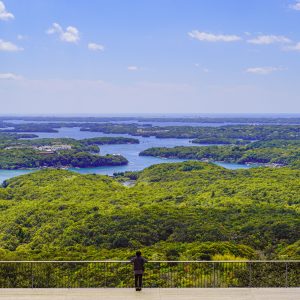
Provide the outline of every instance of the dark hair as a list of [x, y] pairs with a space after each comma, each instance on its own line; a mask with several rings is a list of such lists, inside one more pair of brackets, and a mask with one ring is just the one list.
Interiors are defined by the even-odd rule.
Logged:
[[136, 254], [136, 256], [139, 256], [137, 257], [141, 256], [141, 251], [137, 251]]

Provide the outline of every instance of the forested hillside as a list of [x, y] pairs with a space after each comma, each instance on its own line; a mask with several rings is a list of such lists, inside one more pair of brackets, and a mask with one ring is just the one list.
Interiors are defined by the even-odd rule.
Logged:
[[105, 259], [109, 258], [124, 259], [129, 257], [134, 249], [141, 248], [150, 259], [194, 259], [247, 258], [299, 258], [299, 242], [300, 222], [299, 213], [300, 191], [300, 171], [287, 168], [260, 168], [245, 170], [229, 170], [210, 164], [192, 161], [183, 163], [154, 165], [136, 174], [135, 186], [127, 187], [110, 177], [97, 175], [84, 175], [62, 170], [43, 170], [6, 181], [0, 191], [0, 259]]

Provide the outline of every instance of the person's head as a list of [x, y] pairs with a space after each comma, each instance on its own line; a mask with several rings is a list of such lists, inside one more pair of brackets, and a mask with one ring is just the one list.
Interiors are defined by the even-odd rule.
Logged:
[[137, 251], [136, 254], [137, 257], [140, 257], [141, 255], [141, 251]]

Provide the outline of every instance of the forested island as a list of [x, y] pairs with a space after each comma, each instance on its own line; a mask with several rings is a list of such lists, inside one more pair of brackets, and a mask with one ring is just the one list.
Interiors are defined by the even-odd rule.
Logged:
[[82, 125], [81, 130], [84, 131], [99, 132], [120, 134], [121, 133], [126, 133], [135, 136], [154, 136], [158, 138], [178, 138], [201, 139], [222, 139], [226, 138], [244, 140], [248, 142], [255, 140], [289, 139], [300, 139], [300, 126], [280, 125], [237, 125], [214, 127], [177, 126], [142, 126], [135, 124], [114, 124], [108, 123], [106, 124], [96, 124]]
[[204, 137], [200, 138], [196, 138], [191, 141], [191, 142], [195, 144], [214, 145], [242, 145], [247, 144], [251, 141], [247, 140], [240, 139], [234, 138], [230, 138], [214, 137], [202, 138]]
[[91, 138], [83, 139], [79, 140], [79, 142], [85, 145], [100, 145], [119, 144], [139, 144], [139, 140], [135, 138], [121, 137], [94, 137], [96, 138]]
[[86, 152], [80, 152], [72, 150], [61, 150], [53, 152], [43, 152], [32, 149], [12, 149], [8, 150], [0, 150], [0, 169], [21, 169], [44, 168], [71, 168], [69, 167], [85, 168], [107, 166], [127, 165], [128, 161], [125, 157], [116, 154], [110, 155], [108, 154], [104, 156], [97, 155]]
[[246, 163], [267, 164], [271, 164], [274, 166], [289, 166], [297, 168], [300, 168], [300, 140], [273, 140], [271, 141], [264, 141], [254, 142], [244, 146], [233, 145], [219, 146], [204, 146], [181, 147], [167, 148], [163, 147], [159, 148], [151, 148], [141, 152], [140, 156], [151, 156], [169, 158], [194, 159], [205, 161], [219, 161], [244, 164]]
[[193, 143], [201, 143], [206, 140], [213, 144], [220, 143], [229, 143], [244, 144], [251, 141], [262, 140], [271, 140], [278, 139], [295, 140], [300, 139], [300, 125], [230, 125], [215, 127], [181, 126], [153, 126], [150, 124], [124, 123], [29, 123], [21, 124], [7, 123], [8, 128], [3, 128], [2, 132], [14, 133], [31, 132], [45, 132], [54, 133], [64, 126], [70, 128], [79, 127], [81, 131], [98, 132], [109, 134], [129, 134], [133, 136], [140, 136], [147, 137], [154, 136], [158, 138], [183, 138], [194, 139]]
[[100, 175], [83, 175], [63, 170], [44, 170], [7, 180], [0, 189], [0, 260], [62, 260], [127, 259], [131, 256], [134, 249], [140, 248], [149, 259], [165, 260], [270, 259], [299, 259], [299, 246], [300, 220], [299, 215], [300, 171], [287, 168], [257, 168], [245, 170], [228, 170], [211, 164], [192, 161], [183, 163], [155, 165], [137, 173], [135, 184], [131, 187], [126, 187], [119, 183], [115, 179]]
[[[158, 138], [186, 138], [191, 139], [191, 144], [212, 145], [216, 146], [200, 147], [194, 146], [188, 147], [162, 148], [152, 148], [141, 152], [140, 156], [152, 156], [168, 158], [193, 159], [205, 161], [222, 161], [232, 163], [257, 163], [277, 165], [299, 166], [299, 151], [300, 125], [235, 125], [215, 127], [175, 126], [155, 126], [130, 123], [32, 123], [18, 124], [8, 123], [9, 126], [15, 126], [0, 134], [14, 137], [11, 142], [9, 139], [0, 139], [1, 156], [0, 161], [0, 168], [31, 168], [37, 166], [65, 166], [78, 167], [83, 166], [90, 167], [104, 165], [111, 165], [126, 164], [126, 159], [118, 156], [109, 156], [101, 159], [93, 154], [100, 152], [98, 145], [109, 144], [132, 144], [139, 143], [139, 139], [127, 137], [99, 137], [80, 140], [60, 139], [59, 144], [70, 145], [72, 149], [60, 149], [60, 154], [54, 153], [47, 157], [36, 152], [36, 148], [46, 144], [50, 145], [57, 143], [57, 139], [30, 139], [27, 132], [33, 132], [44, 131], [49, 132], [56, 131], [62, 127], [80, 127], [81, 131], [99, 132], [107, 134], [127, 134], [146, 137], [154, 136]], [[22, 148], [31, 148], [20, 152], [20, 138], [16, 139], [17, 133], [22, 134]]]
[[127, 159], [120, 155], [115, 154], [102, 156], [98, 155], [99, 149], [98, 145], [111, 144], [118, 144], [139, 143], [139, 140], [133, 138], [117, 137], [103, 137], [79, 140], [67, 138], [25, 139], [24, 138], [36, 137], [31, 135], [22, 134], [0, 133], [0, 169], [13, 169], [36, 168], [42, 168], [51, 167], [55, 168], [76, 167], [85, 168], [92, 167], [109, 166], [124, 165], [128, 163]]

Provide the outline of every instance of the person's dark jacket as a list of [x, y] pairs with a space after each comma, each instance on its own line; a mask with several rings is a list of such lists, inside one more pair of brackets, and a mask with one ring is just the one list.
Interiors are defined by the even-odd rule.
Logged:
[[135, 274], [143, 274], [144, 269], [144, 265], [147, 261], [144, 257], [140, 256], [136, 256], [131, 259], [131, 263], [133, 263], [133, 269]]

